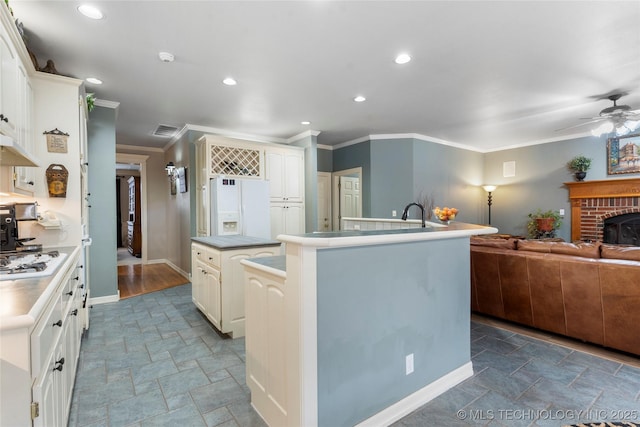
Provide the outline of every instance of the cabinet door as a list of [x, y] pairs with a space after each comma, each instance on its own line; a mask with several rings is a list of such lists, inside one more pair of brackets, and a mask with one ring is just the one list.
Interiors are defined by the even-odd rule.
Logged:
[[221, 298], [220, 275], [219, 271], [208, 265], [204, 265], [204, 283], [203, 290], [206, 297], [208, 293], [207, 303], [205, 305], [205, 313], [214, 326], [215, 326], [222, 331], [223, 326], [221, 320]]
[[[17, 69], [19, 106], [20, 110], [17, 118], [17, 138], [20, 145], [29, 153], [35, 153], [32, 131], [33, 105], [33, 89], [29, 78], [26, 71], [20, 63]], [[35, 178], [36, 168], [32, 167], [15, 167], [15, 179], [14, 186], [16, 190], [21, 190], [27, 194], [32, 195], [35, 191]]]
[[2, 119], [0, 122], [0, 132], [6, 135], [17, 139], [17, 131], [18, 101], [17, 56], [10, 42], [8, 35], [2, 26], [0, 26], [0, 114], [2, 114]]
[[304, 205], [292, 203], [285, 206], [284, 210], [285, 224], [285, 234], [301, 234], [305, 232]]
[[33, 388], [33, 401], [39, 405], [39, 416], [33, 419], [33, 427], [43, 427], [59, 425], [56, 419], [56, 396], [57, 392], [55, 388], [56, 386], [55, 379], [60, 373], [54, 369], [53, 358], [56, 355], [52, 353], [50, 356], [50, 360], [47, 364], [47, 369], [42, 374], [36, 382]]
[[271, 204], [270, 209], [271, 231], [271, 238], [274, 239], [280, 234], [285, 234], [285, 206], [282, 204]]
[[273, 201], [284, 201], [286, 196], [284, 176], [285, 160], [283, 153], [280, 151], [274, 151], [268, 150], [265, 155], [266, 171], [266, 178], [269, 182], [270, 199]]
[[209, 206], [209, 180], [206, 162], [206, 143], [201, 143], [196, 146], [196, 165], [197, 169], [196, 176], [196, 189], [197, 187], [196, 200], [197, 206], [196, 213], [197, 235], [201, 237], [208, 236], [210, 227], [209, 223], [210, 219]]
[[304, 193], [304, 177], [303, 173], [304, 169], [303, 161], [304, 157], [302, 152], [297, 150], [276, 149], [266, 150], [266, 178], [270, 183], [270, 199], [274, 202], [302, 202]]
[[284, 175], [283, 179], [285, 184], [285, 193], [284, 197], [287, 202], [303, 202], [304, 188], [304, 176], [303, 153], [296, 150], [297, 151], [286, 152], [285, 157], [283, 175]]

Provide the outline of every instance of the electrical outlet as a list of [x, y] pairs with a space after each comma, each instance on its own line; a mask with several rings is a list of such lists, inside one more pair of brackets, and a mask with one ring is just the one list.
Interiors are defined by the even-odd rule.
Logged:
[[411, 354], [407, 355], [406, 358], [406, 375], [408, 375], [414, 372], [414, 356], [412, 352]]
[[392, 210], [392, 217], [396, 217], [397, 215], [397, 214], [396, 210]]
[[562, 217], [564, 217], [565, 213], [565, 209], [559, 209], [559, 215]]

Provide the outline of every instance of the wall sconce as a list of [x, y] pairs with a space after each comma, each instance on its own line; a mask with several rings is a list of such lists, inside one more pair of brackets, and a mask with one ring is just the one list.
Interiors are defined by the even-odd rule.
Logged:
[[174, 176], [175, 166], [173, 162], [169, 162], [165, 167], [166, 173], [167, 171], [167, 176], [171, 177], [172, 179]]
[[492, 192], [496, 190], [498, 186], [492, 185], [486, 185], [482, 186], [484, 190], [488, 192], [488, 225], [491, 225], [491, 216], [492, 196]]

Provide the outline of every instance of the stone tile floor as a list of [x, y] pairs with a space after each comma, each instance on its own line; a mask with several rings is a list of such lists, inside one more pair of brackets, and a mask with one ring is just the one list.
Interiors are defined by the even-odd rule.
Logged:
[[[91, 309], [90, 327], [83, 339], [68, 427], [126, 426], [135, 427], [158, 426], [206, 426], [239, 427], [265, 425], [250, 405], [249, 391], [245, 383], [244, 359], [244, 339], [232, 339], [218, 334], [196, 309], [191, 300], [191, 284], [98, 306]], [[472, 358], [475, 375], [397, 422], [393, 426], [465, 426], [469, 425], [512, 426], [557, 426], [576, 423], [579, 414], [584, 422], [623, 419], [640, 422], [640, 368], [606, 359], [474, 321], [472, 325]]]

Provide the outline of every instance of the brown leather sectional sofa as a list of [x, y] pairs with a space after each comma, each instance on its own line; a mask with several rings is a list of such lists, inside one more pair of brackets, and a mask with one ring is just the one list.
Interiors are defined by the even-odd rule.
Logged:
[[625, 247], [596, 243], [575, 243], [496, 238], [472, 237], [471, 242], [471, 294], [473, 311], [627, 352], [640, 355], [640, 247]]

